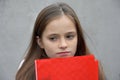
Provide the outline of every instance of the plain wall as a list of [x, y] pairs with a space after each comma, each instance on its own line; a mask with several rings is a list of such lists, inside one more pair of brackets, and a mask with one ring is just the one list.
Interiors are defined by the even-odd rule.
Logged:
[[[92, 53], [100, 60], [103, 66], [107, 80], [120, 80], [120, 58], [119, 60], [120, 54], [120, 0], [62, 0], [60, 1], [68, 3], [73, 9], [74, 9], [80, 20], [82, 26], [85, 32], [86, 38], [86, 40], [90, 48]], [[13, 80], [15, 79], [15, 75], [17, 71], [19, 65], [25, 54], [24, 53], [28, 45], [32, 32], [35, 20], [38, 14], [43, 8], [52, 3], [59, 1], [60, 0], [0, 0], [0, 80]]]

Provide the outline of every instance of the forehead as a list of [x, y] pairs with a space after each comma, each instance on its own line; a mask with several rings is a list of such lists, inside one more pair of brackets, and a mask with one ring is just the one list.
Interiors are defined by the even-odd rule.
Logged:
[[67, 16], [63, 15], [64, 16], [61, 16], [49, 22], [46, 27], [43, 33], [48, 33], [53, 32], [60, 33], [68, 31], [76, 31], [75, 25], [73, 21]]

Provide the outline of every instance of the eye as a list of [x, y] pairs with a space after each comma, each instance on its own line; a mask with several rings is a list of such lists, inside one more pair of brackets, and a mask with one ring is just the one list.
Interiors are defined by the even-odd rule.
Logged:
[[54, 37], [49, 37], [49, 40], [52, 41], [56, 41], [58, 39], [55, 35]]
[[75, 36], [76, 35], [70, 34], [65, 37], [69, 40], [72, 40]]

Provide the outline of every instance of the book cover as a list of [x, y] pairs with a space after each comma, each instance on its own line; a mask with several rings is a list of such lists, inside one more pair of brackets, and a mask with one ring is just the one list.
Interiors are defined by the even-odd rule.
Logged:
[[98, 62], [93, 55], [87, 55], [85, 56], [77, 56], [73, 57], [61, 58], [43, 59], [39, 59], [35, 60], [35, 68], [36, 76], [36, 80], [98, 80]]

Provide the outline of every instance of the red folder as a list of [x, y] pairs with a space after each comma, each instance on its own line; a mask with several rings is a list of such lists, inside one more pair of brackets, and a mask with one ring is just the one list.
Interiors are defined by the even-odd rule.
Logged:
[[95, 59], [93, 55], [87, 55], [85, 56], [79, 56], [64, 58], [59, 58], [45, 59], [41, 59], [35, 60], [35, 68], [36, 76], [36, 80], [98, 80], [98, 61], [96, 60]]

